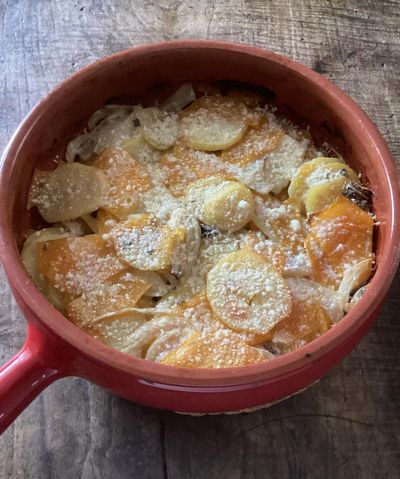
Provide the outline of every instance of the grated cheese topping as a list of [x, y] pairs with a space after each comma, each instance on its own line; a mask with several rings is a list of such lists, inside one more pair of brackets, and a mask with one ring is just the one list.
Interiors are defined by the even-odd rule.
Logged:
[[354, 191], [366, 191], [358, 176], [336, 153], [334, 158], [323, 156], [335, 151], [330, 145], [315, 146], [309, 133], [281, 117], [257, 94], [232, 90], [223, 96], [217, 92], [197, 98], [191, 85], [187, 84], [159, 106], [105, 105], [90, 118], [85, 132], [72, 140], [67, 147], [66, 162], [58, 160], [56, 170], [49, 172], [35, 170], [27, 206], [36, 208], [50, 226], [32, 233], [25, 241], [21, 254], [27, 271], [40, 290], [69, 320], [88, 334], [109, 346], [138, 357], [168, 365], [191, 368], [213, 368], [236, 367], [268, 360], [303, 346], [328, 330], [359, 300], [373, 269], [372, 215], [341, 194], [342, 184], [350, 185]]

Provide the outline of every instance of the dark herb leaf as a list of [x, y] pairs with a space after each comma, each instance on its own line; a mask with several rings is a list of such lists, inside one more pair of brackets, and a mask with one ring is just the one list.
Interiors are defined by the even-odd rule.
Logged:
[[372, 193], [370, 189], [358, 183], [350, 182], [351, 183], [344, 184], [342, 190], [342, 195], [349, 199], [359, 207], [366, 211], [370, 211], [371, 207], [371, 203]]
[[214, 238], [215, 237], [220, 234], [220, 231], [214, 227], [204, 224], [200, 222], [201, 234], [202, 237], [208, 239]]

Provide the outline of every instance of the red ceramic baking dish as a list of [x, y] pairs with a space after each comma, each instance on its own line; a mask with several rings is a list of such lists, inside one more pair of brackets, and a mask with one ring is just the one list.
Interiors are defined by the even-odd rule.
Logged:
[[[2, 159], [0, 185], [0, 248], [1, 258], [14, 295], [27, 320], [27, 338], [22, 350], [0, 370], [0, 430], [4, 430], [23, 409], [49, 384], [61, 377], [78, 375], [133, 401], [155, 407], [190, 413], [213, 413], [237, 411], [256, 408], [280, 400], [312, 384], [348, 354], [366, 333], [374, 320], [387, 292], [399, 262], [400, 202], [397, 174], [389, 150], [373, 123], [355, 102], [326, 79], [308, 68], [271, 52], [247, 46], [209, 41], [176, 41], [133, 48], [101, 60], [79, 71], [60, 84], [34, 108], [11, 140]], [[26, 211], [27, 193], [34, 167], [45, 163], [64, 152], [67, 142], [84, 124], [91, 114], [105, 103], [121, 100], [136, 102], [162, 100], [185, 81], [200, 82], [220, 79], [248, 83], [269, 89], [272, 104], [303, 126], [309, 125], [316, 141], [329, 140], [344, 154], [349, 163], [367, 178], [373, 190], [373, 205], [379, 225], [376, 229], [376, 255], [377, 268], [368, 290], [359, 303], [333, 328], [316, 340], [293, 352], [264, 363], [238, 368], [214, 370], [193, 370], [169, 367], [129, 356], [109, 348], [82, 332], [52, 307], [30, 281], [20, 260], [19, 249], [24, 233], [38, 221]]]

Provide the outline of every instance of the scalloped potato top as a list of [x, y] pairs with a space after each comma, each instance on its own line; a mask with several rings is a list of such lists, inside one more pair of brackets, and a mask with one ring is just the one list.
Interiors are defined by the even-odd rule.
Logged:
[[370, 192], [343, 158], [326, 156], [331, 147], [316, 148], [309, 134], [276, 115], [261, 96], [244, 90], [197, 96], [190, 84], [185, 84], [161, 105], [144, 108], [140, 105], [106, 105], [88, 120], [88, 130], [70, 141], [64, 158], [52, 172], [35, 170], [27, 207], [36, 207], [49, 227], [30, 233], [20, 253], [29, 275], [48, 300], [79, 328], [109, 346], [135, 356], [172, 366], [191, 368], [213, 368], [236, 367], [268, 360], [302, 346], [321, 335], [342, 318], [361, 296], [372, 273], [374, 260], [372, 239], [373, 217], [370, 211]]

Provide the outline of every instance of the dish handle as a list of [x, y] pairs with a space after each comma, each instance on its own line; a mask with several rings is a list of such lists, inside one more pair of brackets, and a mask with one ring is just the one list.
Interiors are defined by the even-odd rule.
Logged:
[[40, 393], [44, 389], [58, 378], [64, 376], [58, 368], [49, 366], [51, 363], [51, 357], [55, 358], [55, 350], [52, 343], [44, 332], [29, 324], [27, 336], [25, 343], [21, 350], [10, 360], [5, 365], [0, 368], [0, 434], [2, 434], [7, 428], [17, 417]]

